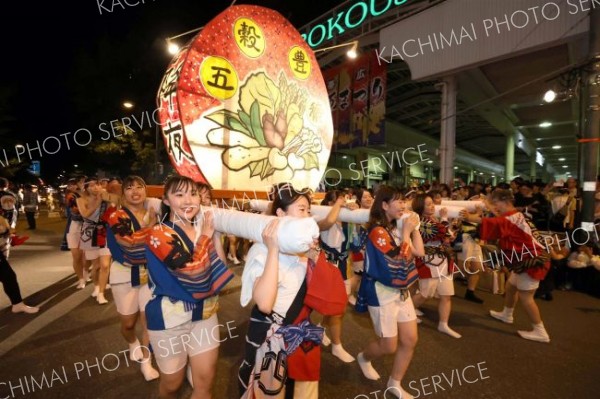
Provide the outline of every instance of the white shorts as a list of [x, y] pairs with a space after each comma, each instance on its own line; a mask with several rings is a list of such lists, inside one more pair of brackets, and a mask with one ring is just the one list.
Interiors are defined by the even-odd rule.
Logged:
[[511, 272], [508, 281], [511, 285], [516, 286], [518, 290], [523, 291], [527, 291], [536, 290], [539, 286], [539, 280], [534, 279], [525, 272], [518, 274]]
[[71, 221], [66, 237], [67, 243], [69, 249], [75, 249], [79, 248], [80, 244], [81, 236], [81, 231], [82, 223], [77, 221]]
[[406, 300], [402, 301], [403, 300], [399, 297], [394, 301], [379, 307], [373, 307], [369, 306], [368, 308], [377, 336], [382, 337], [394, 337], [398, 335], [398, 323], [410, 322], [416, 320], [417, 318], [412, 298], [409, 296]]
[[419, 288], [421, 295], [425, 298], [430, 298], [434, 297], [437, 291], [438, 295], [447, 296], [453, 296], [455, 293], [454, 288], [454, 284], [452, 278], [448, 279], [442, 276], [442, 277], [419, 279]]
[[85, 252], [85, 259], [88, 260], [93, 260], [97, 259], [101, 256], [109, 256], [111, 255], [110, 251], [108, 247], [104, 247], [102, 248], [86, 249]]
[[149, 330], [149, 337], [157, 364], [161, 372], [165, 374], [173, 374], [185, 367], [187, 363], [188, 357], [192, 357], [197, 355], [219, 347], [220, 343], [219, 327], [217, 315], [216, 314], [205, 320], [193, 322], [189, 321], [181, 325], [169, 329], [157, 331]]
[[477, 261], [481, 262], [483, 255], [481, 247], [469, 234], [463, 234], [462, 239], [463, 239], [462, 248], [462, 257], [466, 260], [464, 261], [470, 260]]
[[111, 288], [118, 313], [125, 316], [136, 314], [138, 311], [145, 312], [146, 305], [150, 300], [152, 296], [152, 293], [147, 283], [136, 287], [132, 287], [130, 282], [127, 283], [115, 284], [111, 285]]

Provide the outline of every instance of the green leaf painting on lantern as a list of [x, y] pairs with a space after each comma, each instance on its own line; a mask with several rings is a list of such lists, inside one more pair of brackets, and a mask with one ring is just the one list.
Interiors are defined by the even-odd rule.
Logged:
[[224, 165], [233, 172], [248, 168], [251, 177], [259, 176], [261, 180], [270, 176], [274, 173], [288, 168], [292, 171], [319, 169], [319, 154], [323, 148], [322, 139], [317, 133], [305, 125], [305, 111], [306, 119], [317, 122], [316, 117], [320, 114], [314, 110], [316, 104], [309, 102], [309, 97], [306, 90], [299, 88], [297, 84], [288, 82], [283, 74], [279, 74], [278, 85], [262, 71], [251, 75], [240, 88], [239, 105], [237, 112], [225, 109], [218, 110], [205, 117], [220, 126], [210, 130], [206, 136], [211, 145], [225, 148], [221, 156]]

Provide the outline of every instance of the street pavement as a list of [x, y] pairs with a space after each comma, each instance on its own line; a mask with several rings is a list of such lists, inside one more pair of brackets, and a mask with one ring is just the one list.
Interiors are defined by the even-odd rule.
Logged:
[[[432, 300], [421, 308], [426, 313], [419, 327], [419, 342], [412, 362], [402, 385], [417, 398], [544, 398], [569, 398], [594, 399], [600, 397], [600, 299], [576, 292], [555, 292], [554, 302], [537, 302], [553, 342], [547, 344], [526, 341], [516, 334], [516, 329], [530, 329], [523, 309], [517, 305], [514, 325], [506, 325], [487, 316], [488, 309], [502, 309], [502, 297], [486, 292], [477, 292], [486, 302], [481, 306], [461, 299], [465, 291], [464, 285], [457, 281], [450, 326], [463, 335], [459, 340], [437, 332], [437, 302]], [[158, 381], [145, 382], [136, 363], [126, 360], [127, 345], [119, 333], [119, 323], [110, 291], [107, 296], [109, 304], [100, 307], [90, 295], [93, 287], [89, 285], [83, 290], [75, 289], [76, 279], [72, 272], [69, 253], [59, 251], [64, 219], [47, 219], [43, 214], [38, 221], [39, 229], [28, 233], [31, 237], [27, 244], [13, 249], [10, 260], [17, 273], [26, 303], [42, 306], [38, 315], [12, 314], [5, 294], [0, 299], [0, 398], [65, 398], [76, 399], [157, 398]], [[249, 311], [239, 305], [240, 279], [243, 266], [232, 267], [237, 276], [222, 295], [219, 313], [222, 338], [213, 398], [237, 398], [237, 369], [241, 361]], [[345, 364], [332, 356], [330, 348], [323, 348], [321, 378], [319, 386], [320, 399], [355, 399], [392, 398], [392, 391], [384, 392], [393, 360], [390, 356], [372, 362], [382, 376], [381, 381], [371, 381], [364, 378], [356, 363]], [[355, 356], [374, 335], [368, 314], [358, 314], [348, 307], [344, 321], [343, 344]], [[190, 398], [191, 388], [185, 383], [179, 398]], [[26, 223], [20, 221], [20, 234]]]

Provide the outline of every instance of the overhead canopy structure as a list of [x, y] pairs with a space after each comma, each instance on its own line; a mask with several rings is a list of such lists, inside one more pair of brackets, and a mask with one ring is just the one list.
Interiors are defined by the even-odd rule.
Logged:
[[[443, 1], [412, 1], [390, 9], [382, 15], [366, 17], [361, 26], [333, 37], [322, 46], [358, 39], [362, 52], [377, 51], [388, 65], [386, 108], [386, 119], [401, 132], [410, 131], [425, 140], [440, 141], [442, 98], [440, 83], [444, 76], [455, 75], [458, 90], [456, 104], [456, 140], [457, 156], [454, 162], [456, 173], [480, 173], [485, 176], [505, 174], [507, 162], [507, 141], [514, 140], [514, 170], [509, 177], [517, 175], [547, 180], [552, 176], [571, 174], [577, 175], [577, 137], [581, 132], [578, 69], [587, 58], [589, 22], [589, 12], [593, 7], [600, 8], [600, 2], [521, 0], [510, 0], [499, 2], [475, 2], [468, 0], [447, 0]], [[356, 2], [346, 2], [306, 25], [300, 32], [310, 32], [311, 28], [334, 18]], [[403, 139], [389, 136], [381, 148], [355, 149], [344, 152], [350, 154], [391, 151]], [[322, 67], [327, 68], [346, 61], [339, 51], [318, 58]], [[558, 95], [552, 104], [543, 101], [544, 93], [552, 88]], [[365, 2], [380, 10], [393, 1]], [[432, 167], [439, 168], [439, 158], [431, 151]], [[471, 159], [458, 156], [461, 152]]]

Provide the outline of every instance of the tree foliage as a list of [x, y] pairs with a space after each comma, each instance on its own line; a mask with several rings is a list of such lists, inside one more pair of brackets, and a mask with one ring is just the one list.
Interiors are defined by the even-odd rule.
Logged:
[[94, 157], [95, 162], [99, 168], [120, 176], [132, 173], [139, 175], [145, 178], [150, 177], [154, 171], [155, 160], [154, 135], [150, 130], [144, 130], [137, 132], [127, 126], [125, 126], [119, 121], [114, 124], [114, 136], [110, 140], [102, 141], [97, 141], [90, 145], [90, 150]]

